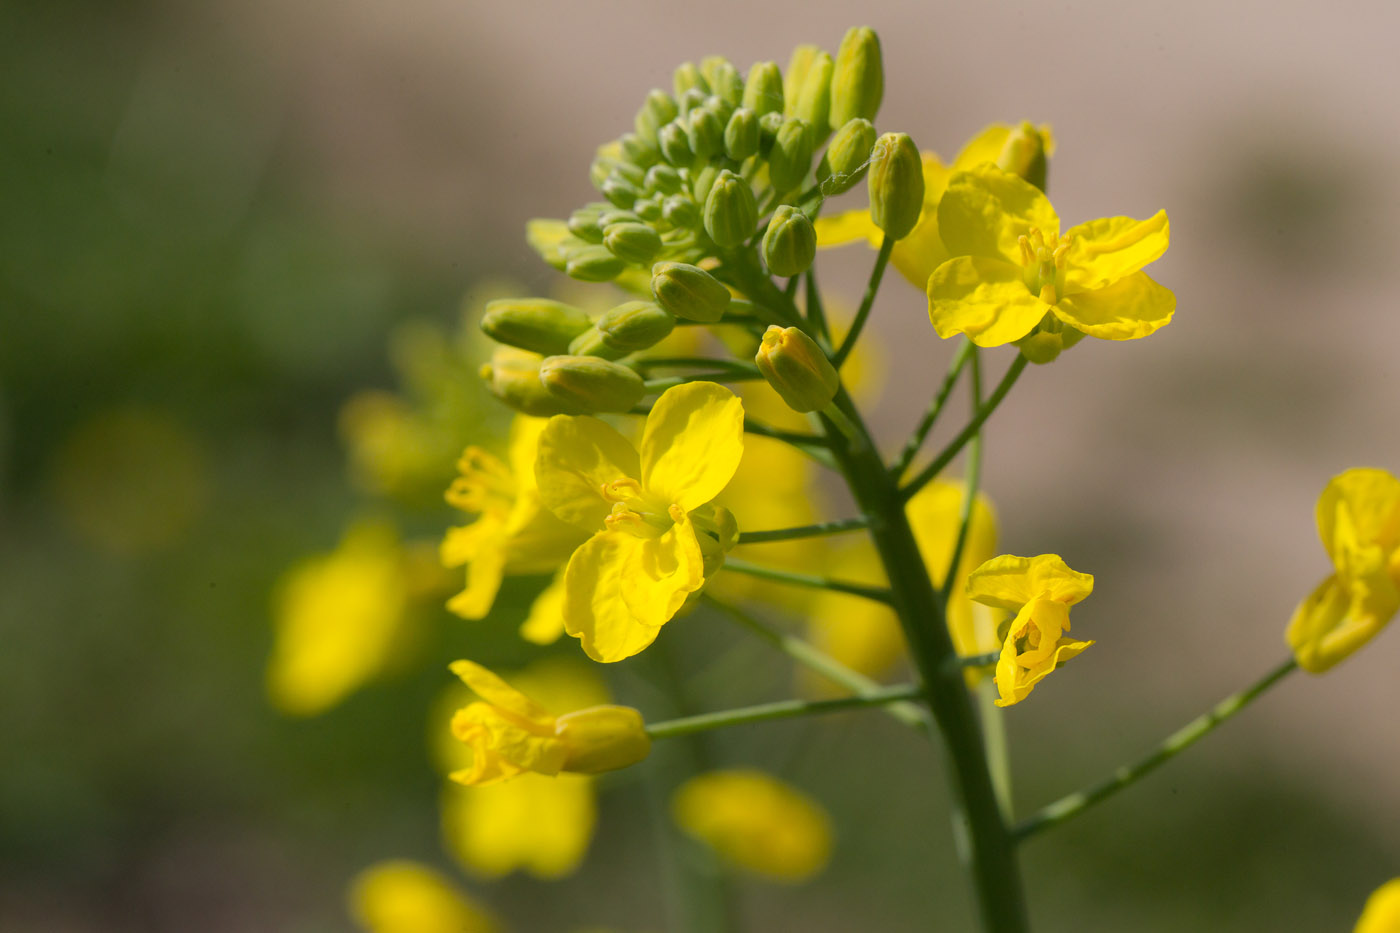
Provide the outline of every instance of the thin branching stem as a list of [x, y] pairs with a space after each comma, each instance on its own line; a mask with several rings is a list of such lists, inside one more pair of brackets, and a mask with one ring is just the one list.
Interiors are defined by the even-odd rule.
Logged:
[[839, 369], [854, 348], [867, 320], [880, 286], [881, 280], [896, 241], [886, 234], [879, 250], [860, 306], [850, 328], [832, 359], [833, 365]]
[[740, 725], [797, 717], [819, 715], [865, 707], [880, 706], [896, 702], [916, 700], [922, 697], [922, 688], [912, 683], [878, 688], [866, 694], [816, 701], [792, 699], [675, 719], [647, 725], [646, 732], [653, 739], [687, 735]]
[[762, 531], [741, 531], [739, 544], [749, 544], [786, 541], [835, 534], [864, 529], [870, 522], [864, 517], [816, 523], [809, 525]]
[[925, 440], [937, 421], [962, 371], [970, 359], [976, 347], [964, 337], [954, 356], [942, 383], [915, 430], [907, 440], [898, 458], [891, 466], [889, 472], [896, 481], [900, 480], [917, 455]]
[[722, 566], [724, 570], [741, 573], [795, 586], [820, 589], [858, 596], [887, 605], [891, 603], [891, 593], [887, 588], [840, 580], [818, 575], [800, 573], [756, 564], [729, 557]]

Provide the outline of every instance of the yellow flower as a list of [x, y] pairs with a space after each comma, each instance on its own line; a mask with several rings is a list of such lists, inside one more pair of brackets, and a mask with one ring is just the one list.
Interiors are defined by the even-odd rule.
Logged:
[[727, 862], [771, 880], [793, 883], [804, 881], [821, 871], [829, 860], [832, 844], [832, 832], [829, 817], [818, 803], [791, 786], [756, 769], [706, 772], [687, 781], [676, 792], [672, 801], [672, 815], [682, 830], [709, 845]]
[[967, 585], [971, 600], [1016, 613], [1005, 635], [994, 677], [1001, 697], [995, 702], [999, 706], [1009, 706], [1025, 698], [1039, 682], [1055, 670], [1058, 664], [1079, 654], [1094, 642], [1077, 640], [1061, 635], [1070, 628], [1069, 607], [1092, 593], [1093, 576], [1071, 570], [1057, 555], [1041, 555], [1031, 558], [1000, 556], [987, 561], [970, 574]]
[[393, 528], [382, 522], [364, 521], [351, 526], [334, 552], [308, 559], [289, 570], [280, 581], [274, 597], [275, 640], [266, 675], [271, 701], [285, 713], [311, 716], [325, 711], [386, 668], [404, 628], [412, 586], [406, 555]]
[[451, 779], [467, 786], [489, 785], [530, 771], [551, 776], [563, 771], [590, 774], [626, 767], [646, 757], [651, 746], [641, 715], [634, 708], [600, 705], [556, 716], [482, 666], [461, 659], [449, 666], [481, 699], [457, 711], [451, 722], [452, 735], [472, 749], [471, 764], [448, 775]]
[[467, 619], [480, 619], [489, 612], [505, 574], [545, 573], [555, 569], [583, 536], [542, 507], [534, 476], [534, 465], [539, 439], [547, 421], [518, 415], [511, 425], [508, 464], [475, 445], [466, 449], [458, 465], [461, 474], [446, 493], [448, 503], [479, 516], [469, 525], [449, 529], [441, 545], [441, 560], [448, 567], [467, 565], [466, 588], [448, 602], [448, 609]]
[[[984, 163], [998, 161], [1014, 128], [1004, 124], [992, 124], [967, 143], [950, 165], [945, 165], [935, 152], [923, 152], [924, 202], [920, 217], [910, 234], [894, 245], [890, 261], [904, 277], [918, 288], [924, 289], [934, 270], [951, 256], [939, 233], [938, 205], [954, 173], [976, 167]], [[883, 233], [873, 222], [868, 209], [857, 209], [829, 218], [819, 218], [815, 223], [819, 248], [837, 246], [864, 239], [875, 249], [881, 245]], [[1054, 143], [1049, 127], [1042, 125], [1037, 131], [1043, 140], [1047, 156], [1053, 153]]]
[[[596, 826], [597, 809], [593, 777], [566, 773], [550, 776], [525, 772], [513, 779], [485, 786], [466, 787], [449, 782], [442, 795], [442, 834], [448, 850], [467, 870], [488, 877], [500, 877], [519, 869], [543, 879], [558, 879], [574, 873], [584, 857]], [[556, 657], [537, 660], [511, 679], [552, 714], [561, 714], [609, 702], [608, 692], [594, 667], [576, 659]], [[457, 684], [445, 694], [431, 718], [433, 744], [438, 765], [445, 773], [471, 765], [473, 752], [452, 737], [447, 725], [454, 709], [462, 705], [466, 688]]]
[[411, 861], [397, 860], [378, 863], [362, 872], [352, 883], [349, 899], [351, 913], [358, 925], [369, 933], [498, 933], [500, 928], [495, 918], [431, 868]]
[[623, 436], [602, 421], [586, 416], [555, 416], [540, 436], [536, 475], [542, 500], [560, 519], [596, 533], [573, 552], [565, 571], [563, 613], [566, 632], [581, 639], [586, 654], [600, 662], [618, 661], [642, 651], [720, 563], [737, 532], [728, 511], [709, 505], [733, 476], [743, 452], [743, 407], [732, 391], [713, 383], [696, 381], [663, 392], [645, 422], [640, 453]]
[[1400, 878], [1396, 878], [1381, 886], [1368, 899], [1353, 933], [1400, 933]]
[[1139, 270], [1163, 255], [1169, 243], [1169, 222], [1163, 210], [1143, 222], [1126, 217], [1105, 218], [1075, 226], [1061, 237], [1059, 216], [1043, 193], [1022, 179], [990, 164], [954, 175], [938, 207], [940, 234], [953, 257], [936, 268], [927, 285], [930, 320], [941, 338], [963, 333], [980, 347], [993, 347], [1016, 341], [1033, 362], [1047, 362], [1084, 335], [1113, 340], [1143, 338], [1171, 321], [1176, 297]]
[[1285, 635], [1301, 667], [1312, 673], [1323, 672], [1353, 653], [1378, 633], [1400, 609], [1400, 479], [1381, 469], [1351, 469], [1333, 478], [1321, 494], [1316, 510], [1320, 538], [1336, 570], [1297, 607]]

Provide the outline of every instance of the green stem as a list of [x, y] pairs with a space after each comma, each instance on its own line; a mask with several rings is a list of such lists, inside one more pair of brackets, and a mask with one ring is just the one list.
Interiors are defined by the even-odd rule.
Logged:
[[815, 266], [811, 266], [805, 272], [806, 292], [806, 305], [807, 319], [821, 336], [823, 349], [829, 351], [829, 345], [830, 335], [824, 307], [815, 275]]
[[1235, 715], [1298, 668], [1296, 660], [1291, 657], [1254, 684], [1228, 697], [1169, 736], [1151, 752], [1132, 764], [1121, 766], [1108, 778], [1086, 789], [1067, 796], [1043, 808], [1014, 828], [1018, 841], [1064, 822], [1140, 779]]
[[901, 479], [918, 453], [929, 433], [934, 426], [963, 369], [970, 359], [975, 346], [964, 337], [963, 341], [951, 362], [949, 369], [938, 391], [915, 430], [910, 436], [899, 456], [889, 471], [896, 481]]
[[677, 386], [695, 382], [703, 382], [707, 381], [724, 382], [756, 381], [763, 379], [762, 375], [756, 372], [721, 371], [710, 373], [698, 373], [645, 381], [644, 385], [648, 394], [658, 393]]
[[845, 336], [841, 345], [832, 359], [832, 365], [839, 369], [853, 349], [870, 313], [886, 267], [896, 241], [887, 235], [883, 239], [871, 272], [861, 304], [849, 330]]
[[[858, 695], [869, 695], [881, 689], [882, 685], [870, 677], [847, 667], [804, 640], [777, 629], [739, 608], [705, 594], [701, 598], [732, 620], [785, 654], [797, 663]], [[883, 708], [885, 712], [893, 718], [923, 732], [927, 727], [927, 716], [921, 708], [911, 703], [896, 703]]]
[[[973, 436], [968, 446], [968, 454], [964, 476], [964, 492], [960, 508], [958, 532], [939, 595], [946, 609], [958, 571], [969, 534], [972, 514], [980, 483], [982, 444], [982, 435], [979, 429]], [[980, 357], [975, 348], [970, 356], [970, 398], [974, 417], [981, 403]]]
[[741, 531], [739, 544], [750, 544], [783, 541], [821, 536], [859, 530], [868, 527], [867, 519], [860, 517], [766, 531]]
[[642, 357], [633, 361], [634, 366], [645, 369], [661, 368], [708, 367], [723, 371], [751, 375], [758, 375], [755, 365], [738, 360], [730, 360], [706, 357]]
[[986, 740], [988, 765], [1003, 820], [1009, 821], [1013, 818], [1014, 810], [1009, 748], [1005, 720], [1001, 709], [995, 705], [998, 693], [994, 680], [988, 677], [981, 680], [975, 688], [979, 714]]
[[883, 687], [865, 694], [827, 700], [809, 701], [797, 699], [781, 701], [675, 719], [647, 725], [646, 732], [653, 739], [686, 735], [739, 725], [804, 716], [818, 715], [864, 707], [879, 706], [895, 702], [921, 699], [924, 694], [921, 686], [907, 684]]
[[1029, 362], [1025, 356], [1018, 355], [992, 393], [979, 408], [969, 423], [937, 457], [900, 491], [901, 498], [906, 501], [942, 471], [971, 439], [977, 435], [982, 425], [1005, 397]]
[[890, 591], [884, 588], [846, 581], [842, 581], [816, 575], [798, 573], [764, 566], [733, 558], [726, 558], [721, 569], [745, 574], [797, 586], [822, 589], [859, 596], [889, 605], [891, 601]]

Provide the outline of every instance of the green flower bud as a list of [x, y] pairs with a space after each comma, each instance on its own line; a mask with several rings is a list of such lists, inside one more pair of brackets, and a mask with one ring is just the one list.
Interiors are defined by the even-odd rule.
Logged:
[[811, 167], [813, 150], [812, 137], [808, 124], [798, 117], [785, 120], [778, 131], [768, 157], [769, 174], [771, 183], [776, 192], [784, 193], [796, 189], [801, 183]]
[[687, 129], [681, 120], [675, 120], [663, 126], [659, 132], [659, 147], [664, 158], [675, 167], [689, 166], [693, 160], [693, 153], [691, 149]]
[[798, 99], [813, 61], [823, 52], [815, 45], [798, 45], [793, 51], [783, 75], [784, 116], [795, 116]]
[[911, 138], [905, 133], [888, 133], [879, 137], [872, 150], [868, 184], [871, 219], [890, 238], [897, 240], [907, 236], [917, 222], [923, 206], [924, 186], [921, 156]]
[[625, 412], [637, 404], [645, 394], [644, 382], [634, 371], [624, 365], [594, 357], [559, 355], [545, 358], [540, 365], [539, 380], [552, 397], [564, 403], [592, 412]]
[[641, 220], [651, 224], [661, 221], [663, 217], [661, 202], [656, 196], [652, 196], [638, 199], [633, 205], [634, 211]]
[[758, 151], [759, 143], [759, 131], [758, 120], [753, 111], [747, 108], [741, 108], [734, 111], [724, 132], [724, 146], [726, 154], [735, 161], [742, 161]]
[[618, 139], [623, 157], [632, 165], [640, 169], [644, 169], [656, 163], [660, 158], [659, 151], [652, 141], [646, 139], [635, 133], [627, 133]]
[[750, 69], [742, 98], [742, 106], [751, 111], [758, 117], [770, 112], [782, 112], [784, 99], [783, 76], [777, 64], [771, 61], [755, 63]]
[[550, 395], [540, 380], [539, 372], [543, 357], [533, 352], [502, 346], [494, 349], [491, 361], [480, 368], [479, 374], [490, 392], [513, 409], [534, 417], [547, 417], [557, 414], [582, 414], [584, 409], [566, 403]]
[[624, 269], [624, 261], [616, 256], [603, 245], [589, 245], [576, 250], [568, 255], [564, 271], [571, 277], [581, 281], [592, 282], [610, 281], [618, 276]]
[[719, 247], [726, 249], [738, 247], [753, 233], [757, 223], [757, 204], [753, 193], [748, 184], [743, 178], [728, 170], [721, 170], [718, 175], [706, 198], [703, 216], [704, 229]]
[[818, 167], [816, 175], [823, 195], [832, 196], [843, 193], [853, 187], [866, 174], [876, 137], [875, 127], [868, 119], [854, 118], [845, 123], [832, 138]]
[[694, 265], [676, 262], [660, 262], [653, 267], [651, 285], [653, 295], [662, 308], [681, 319], [710, 323], [720, 320], [732, 302], [729, 290], [709, 273]]
[[708, 94], [710, 90], [708, 84], [695, 64], [690, 62], [685, 62], [676, 68], [673, 74], [673, 90], [677, 102], [681, 101], [688, 90], [698, 89], [704, 94]]
[[662, 205], [662, 216], [666, 221], [679, 228], [692, 228], [701, 220], [701, 212], [699, 204], [689, 196], [682, 194], [677, 194], [666, 198]]
[[772, 324], [764, 334], [755, 361], [767, 381], [793, 410], [805, 413], [821, 410], [831, 403], [839, 387], [839, 376], [829, 360], [815, 342], [797, 327], [783, 328]]
[[716, 112], [708, 106], [703, 106], [692, 111], [687, 118], [687, 131], [689, 146], [695, 158], [701, 161], [707, 161], [723, 151], [725, 126]]
[[801, 273], [807, 269], [815, 258], [816, 236], [813, 224], [805, 214], [791, 205], [781, 205], [774, 212], [762, 241], [764, 261], [771, 274], [784, 277], [790, 277]]
[[694, 110], [704, 105], [709, 98], [709, 93], [699, 88], [692, 88], [679, 98], [679, 116], [684, 117]]
[[671, 165], [657, 164], [648, 169], [644, 179], [644, 188], [650, 194], [660, 194], [667, 195], [679, 192], [682, 186], [682, 181], [678, 172]]
[[708, 96], [702, 106], [712, 111], [719, 117], [721, 125], [725, 125], [737, 107], [726, 99], [715, 95]]
[[1013, 129], [1004, 144], [997, 162], [998, 167], [1020, 176], [1028, 182], [1043, 191], [1046, 185], [1048, 168], [1047, 157], [1047, 133], [1024, 121]]
[[590, 164], [589, 172], [590, 180], [594, 188], [600, 190], [607, 179], [613, 172], [615, 168], [619, 163], [617, 159], [601, 155], [595, 157]]
[[704, 203], [720, 171], [719, 167], [715, 165], [706, 165], [700, 171], [696, 172], [691, 186], [691, 190], [697, 203]]
[[609, 226], [619, 223], [633, 223], [640, 222], [640, 217], [634, 211], [610, 207], [599, 212], [598, 219], [598, 224], [604, 231]]
[[481, 330], [500, 343], [546, 355], [563, 352], [574, 338], [589, 327], [591, 322], [587, 314], [578, 308], [553, 300], [542, 298], [510, 298], [491, 301], [486, 306], [480, 322]]
[[830, 131], [831, 82], [834, 69], [833, 60], [827, 52], [819, 52], [811, 62], [798, 97], [795, 109], [792, 115], [805, 121], [811, 129], [813, 148], [827, 137]]
[[634, 127], [638, 136], [655, 144], [659, 128], [678, 116], [678, 109], [675, 101], [664, 90], [654, 89], [648, 93], [645, 103], [634, 118]]
[[700, 65], [701, 73], [708, 83], [710, 92], [725, 100], [734, 108], [740, 105], [744, 91], [744, 82], [735, 66], [722, 56], [712, 56], [703, 59]]
[[636, 185], [624, 178], [618, 173], [614, 171], [603, 184], [601, 192], [606, 199], [618, 207], [627, 208], [639, 197], [641, 193]]
[[759, 154], [766, 159], [770, 153], [778, 131], [783, 124], [785, 119], [783, 115], [775, 111], [763, 115], [759, 120]]
[[567, 349], [567, 355], [579, 357], [596, 357], [610, 361], [619, 359], [627, 355], [628, 351], [613, 348], [605, 340], [601, 332], [595, 326], [591, 326], [571, 342]]
[[661, 238], [654, 229], [647, 224], [639, 223], [613, 223], [604, 229], [604, 244], [611, 253], [627, 262], [640, 265], [649, 265], [662, 247]]
[[595, 326], [607, 344], [614, 349], [630, 352], [648, 349], [670, 335], [675, 325], [676, 318], [652, 301], [630, 301], [610, 309], [599, 318]]
[[588, 243], [601, 243], [603, 238], [603, 229], [598, 220], [603, 208], [612, 206], [592, 204], [575, 210], [570, 216], [566, 224], [571, 234]]
[[876, 33], [868, 27], [853, 27], [845, 34], [837, 54], [832, 79], [830, 125], [839, 127], [856, 118], [874, 119], [883, 98], [883, 71], [881, 47]]

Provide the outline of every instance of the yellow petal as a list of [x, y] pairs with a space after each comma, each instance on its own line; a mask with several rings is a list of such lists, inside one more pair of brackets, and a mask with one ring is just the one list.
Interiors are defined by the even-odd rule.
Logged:
[[423, 865], [405, 860], [380, 862], [364, 871], [353, 882], [349, 896], [351, 912], [357, 924], [368, 933], [498, 933], [500, 926], [486, 910], [472, 901], [437, 872]]
[[1054, 308], [1056, 316], [1070, 326], [1091, 336], [1112, 340], [1126, 340], [1144, 337], [1171, 322], [1175, 307], [1175, 295], [1142, 272], [1136, 272], [1111, 284], [1091, 291], [1071, 293], [1061, 298]]
[[647, 627], [658, 628], [675, 615], [684, 602], [687, 595], [701, 588], [704, 581], [703, 558], [695, 531], [688, 515], [677, 510], [681, 518], [660, 538], [640, 539], [638, 546], [625, 551], [627, 566], [623, 568], [620, 589], [623, 600], [636, 621]]
[[1011, 133], [1012, 127], [1001, 123], [991, 123], [966, 143], [953, 162], [954, 169], [959, 170], [973, 169], [985, 163], [996, 163], [999, 159], [1003, 148]]
[[1058, 555], [1047, 554], [1029, 558], [1007, 555], [996, 557], [984, 563], [970, 574], [968, 582], [969, 596], [977, 602], [1015, 612], [1036, 599], [1051, 599], [1072, 605], [1091, 594], [1093, 586], [1093, 575], [1072, 571]]
[[1088, 291], [1113, 283], [1139, 270], [1159, 258], [1169, 246], [1169, 221], [1164, 209], [1144, 221], [1124, 216], [1104, 218], [1073, 227], [1067, 233], [1072, 239], [1066, 259], [1066, 280], [1073, 291]]
[[884, 234], [874, 223], [870, 216], [868, 209], [855, 209], [828, 217], [820, 217], [814, 223], [818, 248], [836, 247], [863, 240], [875, 247], [879, 247]]
[[451, 731], [456, 738], [471, 748], [472, 762], [468, 768], [448, 775], [453, 780], [466, 785], [485, 785], [516, 776], [525, 770], [554, 775], [560, 770], [567, 755], [567, 747], [554, 733], [552, 716], [547, 729], [535, 721], [523, 718], [506, 709], [477, 701], [456, 712], [451, 722]]
[[518, 631], [523, 639], [538, 645], [548, 645], [557, 640], [564, 632], [563, 610], [564, 596], [563, 571], [553, 578], [548, 586], [533, 601], [527, 617]]
[[447, 602], [447, 609], [460, 617], [469, 620], [479, 620], [489, 614], [503, 579], [506, 553], [503, 547], [499, 546], [483, 550], [467, 565], [466, 587]]
[[541, 434], [535, 470], [541, 501], [560, 519], [591, 531], [601, 528], [614, 503], [603, 494], [604, 486], [626, 479], [637, 480], [642, 473], [636, 450], [619, 432], [603, 422], [591, 417], [559, 415], [551, 418]]
[[[1385, 470], [1370, 468], [1358, 468], [1348, 470], [1332, 479], [1322, 493], [1316, 507], [1318, 529], [1324, 547], [1335, 563], [1340, 548], [1348, 543], [1376, 544], [1387, 550], [1394, 549], [1400, 542], [1400, 480]], [[1338, 535], [1339, 523], [1350, 530], [1344, 535]]]
[[[967, 536], [956, 579], [949, 588], [948, 625], [956, 650], [963, 655], [983, 654], [997, 649], [996, 628], [997, 614], [971, 601], [967, 596], [966, 583], [970, 571], [995, 556], [997, 534], [995, 512], [989, 499], [980, 492], [973, 503]], [[907, 504], [906, 510], [928, 572], [935, 585], [942, 586], [956, 541], [963, 499], [966, 489], [965, 483], [936, 479], [918, 492]]]
[[1400, 593], [1386, 568], [1380, 548], [1371, 547], [1348, 556], [1346, 569], [1350, 576], [1334, 575], [1323, 582], [1297, 607], [1286, 631], [1286, 639], [1302, 668], [1312, 673], [1322, 673], [1354, 653], [1382, 630], [1400, 609]]
[[510, 427], [508, 447], [508, 459], [518, 492], [532, 490], [536, 487], [535, 478], [535, 463], [537, 458], [539, 438], [548, 422], [547, 418], [540, 418], [517, 414], [514, 418]]
[[1029, 291], [1023, 281], [1020, 267], [1000, 260], [963, 256], [944, 262], [927, 281], [930, 320], [941, 339], [964, 333], [980, 347], [996, 347], [1019, 339], [1029, 334], [1052, 308]]
[[484, 787], [447, 786], [443, 793], [442, 831], [448, 849], [468, 871], [495, 879], [520, 868], [543, 880], [556, 880], [573, 874], [583, 859], [593, 834], [597, 816], [596, 793], [591, 777], [571, 774], [548, 776], [526, 773], [513, 780]]
[[1041, 191], [1019, 177], [991, 165], [982, 166], [953, 175], [938, 207], [938, 221], [943, 241], [953, 256], [967, 255], [1001, 259], [1019, 264], [1020, 254], [1018, 238], [1037, 227], [1048, 242], [1057, 239], [1059, 234], [1059, 219], [1049, 201]]
[[449, 665], [449, 669], [480, 697], [488, 703], [537, 724], [540, 728], [552, 732], [554, 717], [546, 710], [486, 668], [469, 660], [458, 660]]
[[1014, 661], [1008, 662], [1005, 651], [997, 666], [996, 681], [1000, 697], [995, 704], [1000, 707], [1010, 706], [1025, 698], [1039, 682], [1051, 673], [1061, 664], [1076, 656], [1092, 645], [1094, 641], [1081, 641], [1069, 638], [1061, 638], [1047, 661], [1033, 670], [1026, 670], [1016, 665]]
[[1353, 933], [1397, 933], [1400, 929], [1400, 878], [1396, 878], [1378, 888], [1368, 899]]
[[830, 857], [832, 832], [829, 818], [818, 803], [796, 789], [756, 769], [708, 772], [690, 779], [678, 789], [672, 800], [672, 814], [681, 829], [711, 846], [722, 858], [740, 867], [773, 880], [798, 883], [822, 870]]
[[687, 512], [715, 498], [734, 475], [743, 454], [743, 406], [738, 397], [724, 386], [708, 382], [693, 382], [668, 389], [661, 395], [647, 418], [641, 445], [641, 482], [648, 495], [661, 503], [678, 505]]
[[566, 633], [580, 639], [584, 650], [592, 660], [607, 663], [622, 660], [644, 650], [659, 634], [659, 627], [645, 625], [638, 621], [623, 598], [623, 579], [626, 573], [635, 569], [639, 562], [636, 552], [647, 542], [624, 531], [604, 531], [596, 534], [575, 551], [566, 568], [563, 613]]

